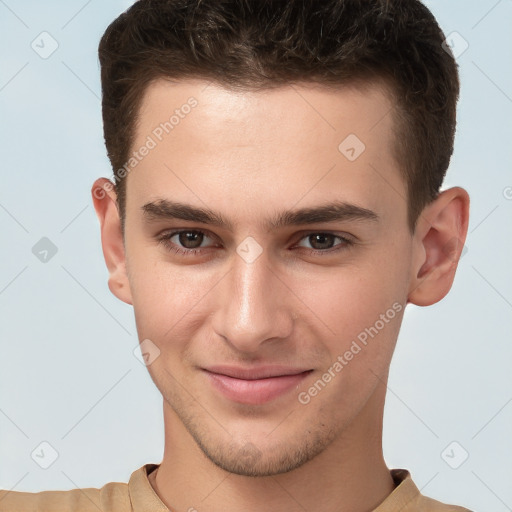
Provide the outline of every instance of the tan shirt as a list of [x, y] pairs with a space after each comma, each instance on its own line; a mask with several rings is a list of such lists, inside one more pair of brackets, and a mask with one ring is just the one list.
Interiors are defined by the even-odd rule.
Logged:
[[[0, 512], [153, 512], [170, 512], [163, 503], [153, 489], [148, 479], [148, 474], [159, 466], [155, 464], [146, 464], [132, 473], [128, 483], [110, 482], [99, 488], [87, 488], [62, 491], [44, 491], [35, 493], [0, 490]], [[447, 505], [422, 495], [412, 480], [409, 471], [402, 469], [391, 469], [391, 474], [397, 486], [393, 491], [373, 512], [471, 512], [462, 507]]]

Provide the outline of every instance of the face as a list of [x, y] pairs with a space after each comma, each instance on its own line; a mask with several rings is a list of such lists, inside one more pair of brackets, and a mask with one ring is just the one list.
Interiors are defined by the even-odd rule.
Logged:
[[356, 419], [377, 390], [378, 381], [386, 377], [408, 294], [412, 240], [407, 224], [406, 190], [393, 155], [393, 129], [390, 99], [380, 87], [328, 89], [305, 84], [257, 92], [233, 92], [206, 82], [191, 80], [173, 84], [161, 80], [151, 85], [143, 100], [133, 148], [141, 156], [127, 177], [125, 252], [130, 304], [134, 306], [139, 340], [148, 340], [157, 356], [147, 368], [163, 396], [167, 420], [181, 423], [210, 461], [231, 472], [248, 475], [270, 475], [295, 469], [324, 451]]

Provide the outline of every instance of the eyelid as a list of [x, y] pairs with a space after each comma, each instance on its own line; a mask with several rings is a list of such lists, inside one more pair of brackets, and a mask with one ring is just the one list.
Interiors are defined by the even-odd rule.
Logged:
[[218, 236], [206, 229], [200, 228], [190, 228], [184, 227], [186, 228], [177, 228], [165, 230], [155, 236], [158, 240], [165, 239], [169, 239], [174, 236], [186, 232], [200, 233], [213, 240], [219, 240]]
[[307, 230], [303, 230], [299, 232], [294, 234], [294, 238], [295, 238], [299, 241], [311, 235], [316, 234], [327, 234], [335, 236], [354, 243], [357, 241], [357, 237], [349, 233], [343, 231], [339, 231], [327, 229], [311, 229]]
[[[160, 241], [168, 245], [172, 244], [184, 252], [195, 253], [207, 250], [215, 247], [219, 245], [219, 238], [215, 235], [209, 231], [204, 229], [183, 228], [181, 229], [176, 229], [168, 232], [161, 235]], [[208, 238], [213, 242], [209, 245], [195, 248], [185, 248], [178, 244], [171, 242], [171, 238], [182, 233], [189, 233], [189, 232], [203, 234], [204, 238]], [[202, 243], [205, 241], [204, 239]]]

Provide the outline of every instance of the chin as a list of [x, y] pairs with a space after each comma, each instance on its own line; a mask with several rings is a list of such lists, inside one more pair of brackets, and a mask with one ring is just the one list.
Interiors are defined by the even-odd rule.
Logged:
[[310, 433], [308, 438], [304, 432], [294, 439], [274, 444], [258, 445], [251, 442], [243, 442], [237, 443], [233, 440], [225, 442], [198, 436], [193, 431], [191, 433], [202, 452], [216, 466], [230, 473], [250, 477], [261, 477], [272, 476], [293, 471], [313, 459], [327, 448], [335, 436], [335, 432], [318, 431]]

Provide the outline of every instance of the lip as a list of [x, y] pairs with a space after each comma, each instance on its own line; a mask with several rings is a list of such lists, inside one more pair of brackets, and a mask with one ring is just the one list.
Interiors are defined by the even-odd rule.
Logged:
[[215, 366], [203, 370], [213, 387], [222, 393], [225, 397], [234, 402], [252, 405], [260, 405], [268, 402], [286, 393], [300, 384], [312, 371], [311, 369], [303, 369], [280, 366], [269, 366], [254, 368], [243, 368], [228, 366]]

